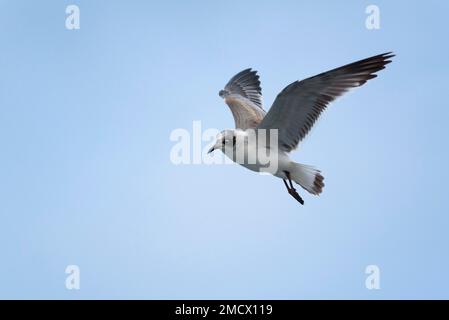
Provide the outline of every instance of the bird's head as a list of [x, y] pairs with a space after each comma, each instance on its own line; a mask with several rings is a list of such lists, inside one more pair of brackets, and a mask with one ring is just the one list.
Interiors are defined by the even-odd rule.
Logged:
[[224, 89], [219, 91], [219, 96], [224, 99], [225, 98], [229, 95], [229, 92], [226, 90]]
[[236, 138], [234, 130], [224, 130], [217, 135], [215, 144], [212, 146], [208, 152], [208, 154], [214, 151], [215, 150], [221, 150], [224, 152], [225, 147], [231, 147], [235, 146]]

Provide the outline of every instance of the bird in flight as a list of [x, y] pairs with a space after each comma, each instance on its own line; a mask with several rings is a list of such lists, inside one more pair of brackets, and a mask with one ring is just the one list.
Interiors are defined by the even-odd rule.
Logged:
[[[233, 114], [236, 129], [223, 131], [217, 135], [216, 141], [208, 153], [218, 149], [234, 161], [251, 170], [258, 172], [267, 165], [267, 160], [262, 161], [262, 155], [269, 154], [268, 160], [276, 159], [275, 171], [269, 172], [277, 177], [282, 179], [289, 194], [300, 203], [305, 203], [294, 187], [292, 181], [313, 195], [319, 195], [322, 191], [324, 186], [323, 177], [320, 171], [311, 166], [294, 162], [290, 159], [288, 154], [297, 147], [307, 134], [328, 104], [352, 88], [361, 86], [378, 75], [374, 73], [384, 69], [394, 55], [392, 51], [355, 62], [288, 85], [277, 96], [268, 113], [263, 109], [261, 87], [257, 71], [250, 69], [243, 70], [230, 79], [224, 89], [219, 92], [219, 96], [223, 98]], [[266, 142], [267, 137], [273, 137], [277, 139]], [[258, 134], [265, 130], [264, 139]], [[240, 161], [236, 161], [239, 154], [242, 156]], [[247, 161], [250, 157], [254, 161]]]

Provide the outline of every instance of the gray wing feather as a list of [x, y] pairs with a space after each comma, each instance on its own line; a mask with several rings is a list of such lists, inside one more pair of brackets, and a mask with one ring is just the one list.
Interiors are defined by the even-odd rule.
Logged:
[[232, 77], [225, 87], [225, 91], [231, 94], [237, 94], [248, 99], [253, 103], [260, 108], [262, 108], [262, 94], [261, 90], [259, 77], [256, 71], [250, 68], [242, 71]]
[[264, 129], [278, 129], [279, 148], [288, 152], [297, 147], [298, 143], [305, 137], [328, 104], [346, 92], [351, 88], [361, 86], [368, 80], [377, 77], [374, 73], [384, 69], [386, 64], [390, 63], [394, 54], [389, 52], [352, 63], [312, 77], [301, 81], [296, 81], [289, 85], [280, 92], [274, 102], [273, 105], [258, 127]]
[[244, 130], [251, 128], [255, 128], [262, 120], [266, 113], [262, 107], [262, 96], [259, 78], [256, 71], [250, 69], [246, 69], [233, 76], [224, 89], [219, 92], [219, 95], [224, 98], [232, 113], [235, 121], [236, 128]]

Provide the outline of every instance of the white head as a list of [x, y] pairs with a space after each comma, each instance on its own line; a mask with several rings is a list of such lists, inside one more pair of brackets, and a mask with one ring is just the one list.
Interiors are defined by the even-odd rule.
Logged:
[[208, 152], [209, 153], [213, 152], [215, 150], [221, 150], [223, 153], [225, 148], [232, 148], [235, 146], [236, 140], [236, 131], [234, 130], [224, 130], [218, 134], [216, 138], [216, 142], [211, 148]]

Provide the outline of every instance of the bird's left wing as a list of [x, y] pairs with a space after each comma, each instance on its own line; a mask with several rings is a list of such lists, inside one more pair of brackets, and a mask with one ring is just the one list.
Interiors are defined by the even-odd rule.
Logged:
[[236, 128], [244, 130], [257, 127], [264, 117], [266, 113], [262, 107], [262, 97], [259, 77], [256, 70], [246, 69], [233, 76], [222, 91], [220, 91], [219, 94], [230, 108], [234, 118]]
[[391, 52], [378, 55], [343, 66], [300, 81], [293, 82], [280, 92], [274, 102], [273, 105], [258, 127], [262, 129], [278, 129], [279, 148], [288, 152], [297, 147], [298, 143], [304, 138], [327, 105], [334, 100], [352, 88], [363, 85], [367, 81], [378, 76], [374, 73], [386, 68], [384, 66], [392, 61], [388, 60], [394, 56]]

